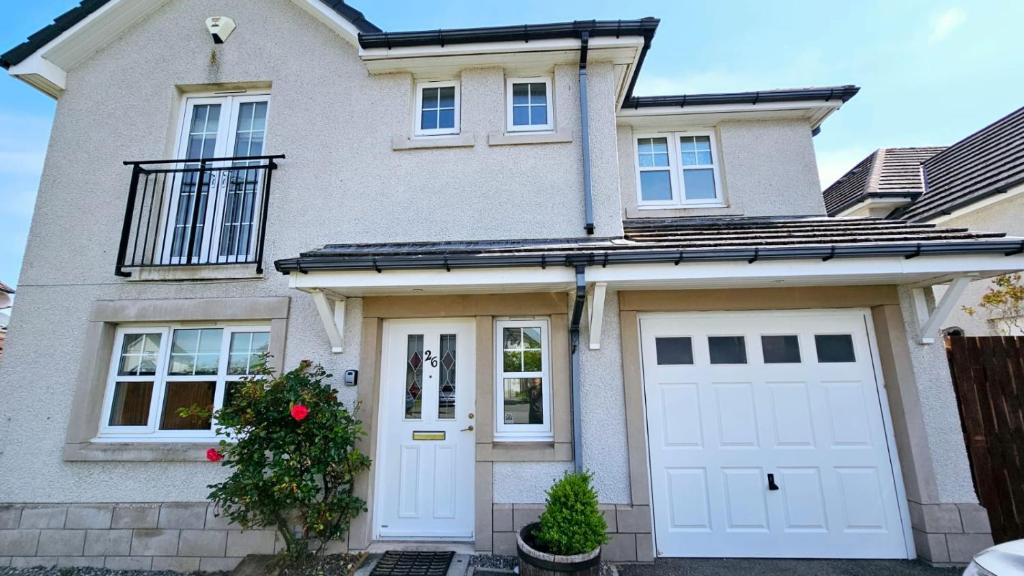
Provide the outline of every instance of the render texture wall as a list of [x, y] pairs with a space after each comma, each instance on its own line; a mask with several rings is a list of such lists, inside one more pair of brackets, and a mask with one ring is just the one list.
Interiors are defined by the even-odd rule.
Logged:
[[934, 466], [937, 495], [937, 502], [922, 502], [927, 504], [936, 503], [977, 503], [956, 400], [945, 349], [940, 342], [929, 344], [921, 344], [918, 339], [920, 321], [916, 316], [910, 288], [899, 287], [899, 297], [913, 369], [913, 376], [918, 388], [921, 413], [926, 433], [929, 452]]
[[718, 208], [662, 209], [638, 209], [633, 128], [621, 122], [618, 126], [620, 185], [625, 216], [630, 218], [713, 215], [771, 216], [825, 215], [810, 125], [804, 120], [766, 120], [762, 121], [725, 121], [707, 129], [713, 129], [717, 140], [720, 166], [719, 173], [727, 206]]
[[[371, 78], [349, 44], [289, 2], [250, 2], [242, 0], [178, 0], [164, 6], [68, 74], [67, 89], [58, 106], [11, 325], [11, 336], [0, 371], [0, 433], [5, 441], [0, 457], [0, 500], [11, 502], [201, 501], [221, 469], [202, 463], [126, 463], [64, 462], [61, 456], [78, 368], [84, 359], [89, 309], [98, 300], [288, 296], [292, 298], [284, 362], [286, 369], [305, 357], [324, 364], [334, 375], [359, 365], [361, 309], [356, 300], [348, 303], [345, 354], [333, 355], [309, 297], [287, 288], [287, 278], [273, 271], [271, 262], [327, 243], [572, 236], [582, 234], [583, 219], [576, 76], [572, 65], [555, 69], [556, 119], [558, 130], [573, 133], [573, 143], [490, 147], [486, 135], [504, 130], [504, 83], [502, 69], [473, 69], [462, 74], [462, 132], [476, 137], [475, 148], [393, 151], [393, 138], [411, 133], [412, 77], [400, 73]], [[115, 278], [113, 270], [130, 173], [123, 160], [173, 157], [182, 100], [177, 87], [232, 82], [261, 82], [273, 85], [266, 152], [288, 154], [274, 178], [268, 222], [264, 277], [241, 281], [135, 282]], [[597, 231], [601, 235], [621, 233], [613, 114], [614, 79], [611, 67], [597, 63], [590, 69], [591, 109], [609, 120], [592, 123]], [[227, 44], [214, 48], [202, 22], [211, 14], [230, 15], [239, 25]], [[353, 400], [356, 391], [339, 386], [343, 399]]]
[[[1024, 236], [1024, 221], [1020, 218], [1024, 211], [1024, 194], [1020, 194], [1020, 188], [1007, 192], [1015, 195], [999, 202], [949, 220], [940, 225], [944, 227], [965, 227], [975, 231], [1002, 232], [1012, 236]], [[944, 328], [961, 327], [968, 336], [997, 335], [1000, 326], [989, 322], [989, 317], [986, 311], [978, 307], [981, 298], [991, 286], [991, 281], [984, 280], [971, 283], [944, 324]], [[976, 314], [970, 315], [963, 311], [963, 306], [971, 306], [977, 309]], [[941, 298], [942, 290], [936, 290], [936, 296]]]

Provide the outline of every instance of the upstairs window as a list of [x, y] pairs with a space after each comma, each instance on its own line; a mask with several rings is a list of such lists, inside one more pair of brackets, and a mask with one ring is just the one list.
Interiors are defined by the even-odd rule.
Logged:
[[512, 78], [507, 80], [507, 131], [537, 131], [552, 130], [553, 126], [551, 110], [551, 80], [546, 76], [536, 78]]
[[723, 204], [715, 143], [713, 134], [704, 132], [688, 132], [640, 136], [636, 140], [638, 202], [641, 207], [680, 207], [718, 205]]
[[416, 134], [422, 136], [458, 134], [460, 130], [459, 87], [458, 83], [453, 81], [446, 82], [430, 82], [417, 85], [417, 101]]

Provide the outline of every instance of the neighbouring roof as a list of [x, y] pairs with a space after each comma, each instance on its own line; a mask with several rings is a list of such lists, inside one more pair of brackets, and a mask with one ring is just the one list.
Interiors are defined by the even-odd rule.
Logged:
[[894, 217], [913, 220], [925, 220], [948, 214], [1016, 186], [1024, 184], [1024, 106], [956, 143], [925, 161], [923, 165], [925, 191], [917, 201], [897, 212]]
[[2, 282], [0, 282], [0, 292], [10, 294], [14, 294], [15, 290]]
[[1024, 106], [948, 147], [882, 148], [871, 154], [823, 192], [828, 215], [836, 215], [868, 198], [890, 196], [909, 197], [913, 200], [907, 205], [894, 211], [889, 217], [902, 220], [925, 221], [949, 214], [1024, 183]]
[[826, 189], [823, 194], [827, 212], [831, 217], [866, 199], [889, 196], [904, 197], [916, 197], [924, 191], [921, 175], [921, 166], [923, 162], [946, 148], [944, 147], [906, 147], [904, 148], [881, 148], [871, 154]]
[[[109, 2], [111, 0], [82, 0], [78, 6], [57, 17], [54, 22], [33, 34], [23, 43], [0, 55], [0, 66], [7, 69], [23, 61], [44, 46], [83, 20]], [[361, 33], [377, 33], [382, 31], [366, 19], [362, 13], [341, 0], [319, 0], [325, 4], [351, 23]]]
[[334, 244], [274, 263], [277, 270], [284, 273], [326, 270], [444, 269], [513, 266], [554, 266], [697, 261], [755, 261], [763, 259], [788, 259], [901, 256], [977, 253], [1016, 253], [1024, 248], [1024, 239], [1007, 237], [1001, 233], [974, 232], [959, 228], [940, 228], [930, 224], [867, 218], [850, 219], [821, 217], [711, 217], [632, 220], [625, 221], [625, 235], [620, 238], [571, 238], [551, 240], [521, 240], [368, 244]]

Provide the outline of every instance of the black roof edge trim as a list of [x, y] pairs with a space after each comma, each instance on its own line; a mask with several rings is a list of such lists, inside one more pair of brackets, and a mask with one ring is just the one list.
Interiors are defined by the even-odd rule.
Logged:
[[838, 99], [845, 103], [857, 94], [861, 88], [853, 84], [831, 87], [821, 87], [743, 92], [653, 96], [632, 96], [624, 103], [623, 108], [672, 107], [681, 107], [705, 105], [738, 104], [746, 104], [755, 105], [763, 103], [793, 102], [822, 100], [829, 101]]
[[409, 47], [511, 41], [525, 41], [564, 38], [576, 38], [584, 31], [589, 32], [590, 36], [644, 36], [646, 48], [660, 21], [652, 17], [647, 17], [637, 20], [594, 20], [541, 24], [533, 24], [487, 27], [441, 29], [417, 31], [360, 33], [359, 42], [364, 49]]
[[342, 256], [312, 256], [275, 260], [275, 269], [280, 273], [324, 271], [444, 269], [468, 269], [514, 267], [565, 266], [650, 263], [673, 263], [681, 259], [686, 262], [699, 261], [721, 261], [799, 259], [827, 259], [859, 257], [904, 257], [912, 255], [945, 255], [991, 253], [1007, 254], [1021, 247], [1021, 239], [1008, 240], [929, 243], [905, 243], [886, 245], [825, 245], [798, 247], [756, 247], [697, 249], [675, 249], [622, 251], [604, 250], [583, 254], [507, 254], [490, 256], [485, 254], [437, 255], [420, 256], [412, 255], [346, 257]]
[[[111, 0], [81, 0], [79, 5], [58, 16], [53, 22], [34, 33], [24, 42], [0, 55], [0, 67], [7, 69], [20, 63], [47, 44], [83, 20]], [[342, 0], [320, 0], [328, 7], [336, 12], [356, 27], [360, 34], [367, 33], [374, 34], [382, 32], [379, 28], [366, 19], [362, 12], [348, 5]]]
[[7, 69], [22, 62], [38, 50], [83, 20], [111, 0], [84, 0], [78, 5], [55, 18], [53, 22], [34, 33], [25, 41], [0, 55], [0, 67]]

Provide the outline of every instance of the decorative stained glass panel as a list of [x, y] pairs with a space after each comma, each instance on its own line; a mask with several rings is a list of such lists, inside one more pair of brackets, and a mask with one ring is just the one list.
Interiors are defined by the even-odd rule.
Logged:
[[407, 356], [405, 398], [405, 419], [420, 419], [422, 414], [423, 368], [424, 336], [420, 334], [409, 334], [407, 342]]
[[456, 349], [456, 334], [441, 334], [440, 339], [440, 357], [438, 399], [438, 418], [444, 420], [451, 420], [455, 418], [456, 398], [457, 387], [456, 382], [456, 366], [457, 362]]

